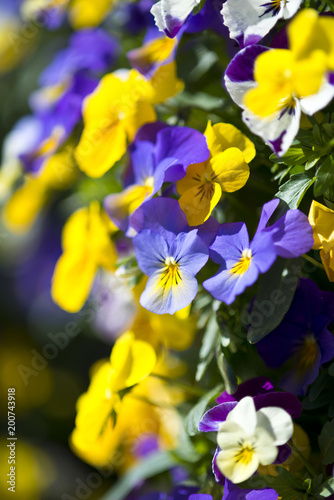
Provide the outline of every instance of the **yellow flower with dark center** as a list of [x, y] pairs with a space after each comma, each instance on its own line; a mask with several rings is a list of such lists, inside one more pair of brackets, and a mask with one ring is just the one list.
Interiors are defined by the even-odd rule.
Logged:
[[177, 183], [177, 191], [181, 196], [179, 202], [182, 209], [185, 213], [190, 226], [196, 226], [206, 221], [221, 198], [223, 192], [233, 192], [243, 187], [249, 178], [249, 168], [248, 163], [255, 157], [255, 149], [254, 144], [237, 129], [233, 125], [220, 123], [213, 126], [209, 121], [205, 133], [210, 153], [210, 157], [206, 162], [192, 165], [187, 168], [186, 176]]

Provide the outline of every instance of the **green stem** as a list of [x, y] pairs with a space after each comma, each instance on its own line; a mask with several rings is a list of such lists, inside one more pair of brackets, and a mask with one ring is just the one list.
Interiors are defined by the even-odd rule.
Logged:
[[303, 254], [302, 257], [306, 260], [310, 262], [317, 267], [323, 270], [324, 270], [324, 268], [323, 264], [317, 261], [313, 258], [306, 254]]
[[288, 443], [288, 444], [295, 455], [299, 458], [313, 478], [317, 477], [318, 475], [314, 468], [313, 467], [306, 458], [302, 455], [298, 449], [291, 440]]

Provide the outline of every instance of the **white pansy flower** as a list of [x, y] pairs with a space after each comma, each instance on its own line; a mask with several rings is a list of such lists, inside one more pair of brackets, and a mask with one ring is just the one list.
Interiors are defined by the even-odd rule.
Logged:
[[256, 411], [253, 399], [247, 395], [237, 405], [228, 415], [225, 422], [220, 425], [217, 439], [220, 450], [217, 456], [217, 465], [223, 475], [234, 483], [239, 483], [246, 480], [255, 473], [259, 465], [269, 465], [276, 460], [278, 453], [278, 446], [285, 444], [293, 435], [293, 423], [289, 414], [280, 407], [266, 407]]

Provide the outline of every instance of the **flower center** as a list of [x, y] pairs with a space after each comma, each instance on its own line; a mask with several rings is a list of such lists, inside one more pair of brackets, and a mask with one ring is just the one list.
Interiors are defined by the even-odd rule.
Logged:
[[250, 445], [243, 445], [241, 449], [237, 452], [234, 458], [236, 463], [247, 465], [251, 462], [254, 452], [254, 447]]
[[319, 349], [317, 342], [313, 333], [310, 332], [305, 338], [300, 346], [298, 346], [297, 357], [298, 355], [298, 365], [299, 371], [305, 371], [311, 368], [314, 364], [318, 355]]
[[182, 280], [182, 278], [179, 269], [179, 265], [172, 256], [165, 259], [165, 266], [162, 273], [160, 280], [160, 285], [164, 288], [169, 288], [173, 286], [178, 285]]
[[233, 274], [244, 274], [248, 269], [250, 265], [252, 258], [252, 254], [251, 249], [244, 249], [242, 253], [241, 259], [236, 263], [230, 271]]

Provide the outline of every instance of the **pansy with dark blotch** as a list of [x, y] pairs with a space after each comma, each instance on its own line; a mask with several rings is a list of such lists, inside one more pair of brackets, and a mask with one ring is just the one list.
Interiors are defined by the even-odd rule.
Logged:
[[152, 198], [161, 188], [164, 182], [174, 182], [184, 177], [187, 167], [192, 164], [204, 161], [209, 157], [209, 152], [204, 135], [198, 131], [187, 127], [169, 126], [160, 122], [155, 122], [143, 126], [138, 132], [133, 143], [129, 149], [131, 162], [124, 180], [125, 188], [123, 192], [109, 195], [104, 202], [105, 209], [109, 216], [118, 227], [125, 232], [129, 226], [133, 226], [134, 215], [138, 207]]
[[[293, 419], [299, 417], [302, 411], [302, 407], [297, 397], [290, 393], [286, 392], [279, 392], [275, 391], [271, 380], [265, 377], [259, 377], [240, 384], [236, 392], [230, 396], [225, 390], [217, 399], [218, 405], [209, 410], [203, 415], [198, 428], [200, 432], [218, 432], [220, 427], [221, 423], [226, 421], [227, 416], [237, 405], [238, 401], [247, 396], [252, 396], [256, 411], [266, 407], [276, 407], [281, 408], [287, 412]], [[291, 448], [287, 445], [278, 446], [279, 452], [275, 463], [283, 463], [291, 455]], [[218, 483], [223, 484], [224, 478], [216, 463], [216, 458], [220, 450], [218, 446], [213, 461], [213, 472]]]
[[252, 241], [250, 243], [246, 225], [242, 222], [222, 224], [219, 229], [216, 237], [210, 248], [210, 258], [221, 266], [219, 270], [215, 275], [204, 282], [203, 287], [210, 292], [213, 297], [224, 302], [229, 305], [234, 302], [236, 296], [241, 294], [245, 289], [255, 283], [260, 273], [264, 273], [268, 271], [278, 256], [289, 258], [300, 256], [311, 249], [313, 245], [313, 232], [306, 215], [297, 209], [288, 211], [274, 224], [268, 225], [269, 220], [273, 214], [279, 203], [279, 199], [274, 199], [263, 206], [258, 228]]
[[309, 385], [316, 380], [321, 366], [332, 359], [334, 355], [334, 336], [327, 328], [334, 320], [334, 293], [321, 291], [312, 280], [302, 278], [300, 282], [289, 310], [278, 327], [256, 345], [259, 353], [269, 367], [274, 369], [278, 369], [290, 360], [288, 369], [279, 382], [280, 387], [298, 395], [304, 395]]

